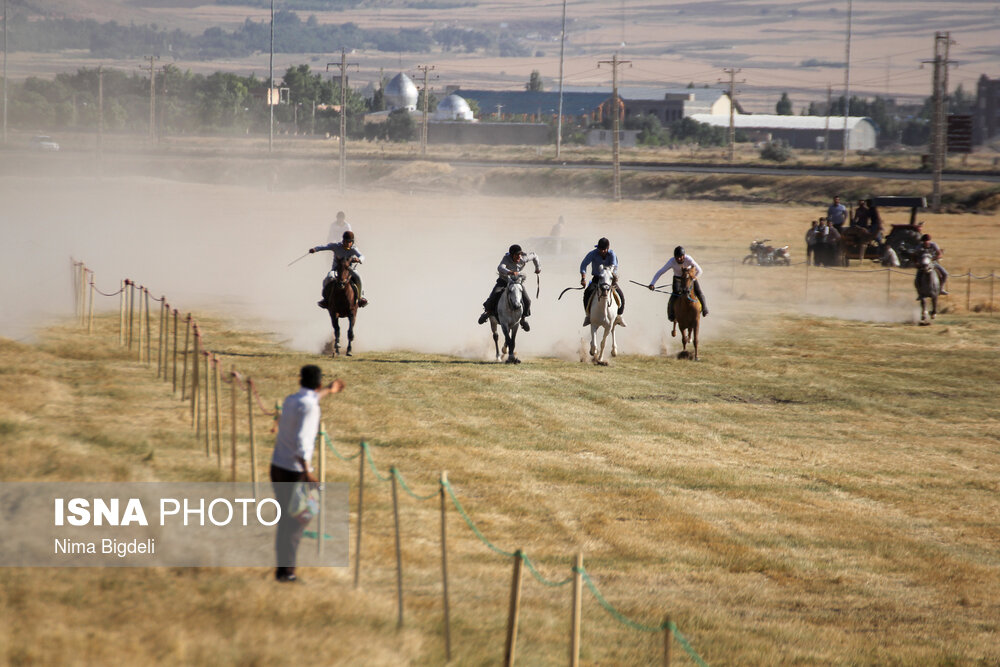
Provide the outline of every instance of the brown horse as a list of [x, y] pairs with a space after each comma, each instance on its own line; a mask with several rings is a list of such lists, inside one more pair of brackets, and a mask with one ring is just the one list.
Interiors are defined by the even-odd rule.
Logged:
[[325, 303], [334, 329], [334, 338], [333, 357], [339, 356], [340, 350], [340, 328], [339, 319], [348, 318], [347, 345], [346, 356], [352, 356], [352, 344], [354, 337], [353, 331], [358, 309], [355, 287], [351, 280], [350, 262], [348, 258], [342, 258], [337, 261], [334, 271], [336, 278], [330, 281], [324, 290]]
[[696, 271], [694, 267], [688, 267], [684, 271], [680, 280], [681, 290], [675, 293], [674, 317], [675, 316], [672, 336], [676, 337], [678, 326], [681, 331], [683, 350], [678, 354], [678, 358], [691, 358], [686, 348], [689, 339], [693, 344], [694, 354], [693, 359], [698, 361], [698, 335], [701, 313], [701, 303], [693, 291]]

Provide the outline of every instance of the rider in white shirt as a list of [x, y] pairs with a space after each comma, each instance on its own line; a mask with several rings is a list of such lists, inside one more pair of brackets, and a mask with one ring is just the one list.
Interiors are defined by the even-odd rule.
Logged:
[[649, 290], [654, 290], [656, 282], [661, 276], [669, 270], [673, 269], [673, 283], [672, 292], [668, 304], [668, 319], [674, 322], [674, 307], [676, 299], [682, 288], [681, 280], [684, 270], [691, 267], [695, 268], [695, 280], [693, 286], [694, 292], [701, 304], [703, 316], [708, 316], [708, 310], [697, 278], [703, 273], [700, 267], [690, 256], [687, 256], [683, 247], [679, 246], [674, 249], [673, 257], [655, 273], [648, 286]]

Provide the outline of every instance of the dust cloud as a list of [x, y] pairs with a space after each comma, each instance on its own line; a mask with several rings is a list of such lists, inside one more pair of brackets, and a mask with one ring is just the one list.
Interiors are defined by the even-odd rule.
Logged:
[[[530, 276], [526, 288], [534, 301], [531, 332], [518, 335], [518, 356], [580, 359], [590, 337], [584, 327], [580, 289], [556, 299], [563, 288], [579, 286], [579, 262], [601, 236], [608, 236], [620, 259], [628, 328], [618, 330], [619, 354], [658, 354], [679, 351], [679, 338], [670, 338], [665, 315], [666, 297], [629, 282], [646, 284], [679, 242], [704, 265], [703, 286], [714, 314], [703, 324], [702, 340], [738, 331], [742, 307], [729, 295], [731, 262], [746, 239], [722, 240], [706, 219], [689, 219], [663, 201], [617, 204], [596, 198], [531, 198], [353, 188], [342, 198], [334, 183], [270, 193], [266, 187], [188, 183], [142, 176], [106, 178], [9, 174], [0, 179], [3, 240], [0, 256], [3, 278], [0, 299], [0, 336], [28, 340], [35, 328], [73, 314], [71, 257], [85, 262], [95, 273], [98, 290], [116, 292], [123, 277], [149, 287], [153, 297], [165, 296], [181, 312], [220, 314], [243, 326], [270, 332], [297, 350], [318, 353], [331, 336], [329, 317], [315, 305], [333, 254], [316, 253], [287, 266], [314, 246], [327, 243], [328, 228], [338, 210], [345, 211], [366, 261], [359, 269], [371, 305], [360, 311], [355, 332], [356, 352], [406, 350], [486, 360], [494, 356], [489, 326], [476, 324], [482, 303], [495, 281], [497, 264], [512, 242], [539, 253], [543, 273]], [[117, 311], [118, 298], [97, 296], [97, 311]], [[565, 217], [564, 237], [557, 243], [548, 234], [560, 215]], [[209, 330], [205, 338], [212, 349], [226, 348]], [[342, 344], [346, 338], [346, 321], [342, 321]]]

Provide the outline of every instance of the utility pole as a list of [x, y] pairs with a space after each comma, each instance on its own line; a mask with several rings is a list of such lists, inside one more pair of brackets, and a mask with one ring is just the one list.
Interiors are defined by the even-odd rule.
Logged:
[[428, 72], [436, 67], [432, 65], [420, 65], [416, 67], [423, 72], [423, 85], [422, 89], [423, 95], [422, 111], [423, 115], [421, 129], [421, 155], [426, 155], [428, 132], [428, 110], [429, 100], [428, 77]]
[[849, 131], [848, 124], [850, 104], [850, 56], [851, 42], [852, 20], [852, 0], [848, 0], [847, 21], [846, 51], [845, 56], [845, 93], [844, 97], [845, 101], [843, 133], [843, 145], [842, 162], [846, 163], [848, 150], [849, 138]]
[[347, 89], [347, 71], [349, 67], [359, 68], [357, 63], [347, 63], [346, 58], [346, 50], [342, 48], [342, 57], [340, 63], [327, 63], [327, 72], [331, 65], [339, 66], [340, 70], [340, 85], [341, 93], [340, 116], [339, 159], [339, 183], [340, 193], [344, 194], [346, 187], [346, 121], [347, 99], [346, 93]]
[[824, 161], [829, 160], [829, 141], [830, 119], [830, 114], [832, 106], [832, 85], [828, 84], [827, 91], [826, 118], [824, 140]]
[[497, 110], [496, 115], [498, 123], [501, 119], [502, 121], [501, 111], [504, 105], [500, 104], [496, 105]]
[[618, 67], [625, 64], [631, 65], [631, 61], [619, 61], [617, 51], [611, 61], [598, 61], [598, 67], [603, 64], [612, 64], [613, 72], [612, 108], [613, 118], [613, 195], [615, 201], [621, 201], [620, 168], [620, 114], [619, 109], [622, 105], [618, 93]]
[[155, 142], [156, 138], [155, 123], [155, 60], [158, 59], [155, 55], [151, 55], [144, 58], [149, 61], [150, 75], [150, 115], [149, 128], [150, 140]]
[[729, 75], [729, 81], [730, 117], [728, 143], [729, 141], [729, 150], [728, 161], [733, 162], [735, 158], [735, 74], [741, 72], [741, 68], [724, 68], [723, 72]]
[[272, 99], [272, 95], [274, 88], [273, 71], [274, 49], [274, 0], [270, 1], [270, 44], [268, 89], [266, 98], [269, 106], [269, 129], [268, 152], [271, 153], [273, 149], [274, 123], [274, 105], [276, 102]]
[[7, 60], [7, 50], [8, 52], [7, 33], [8, 15], [7, 8], [8, 4], [7, 0], [3, 0], [3, 69], [2, 73], [3, 77], [3, 145], [7, 144], [8, 91]]
[[946, 108], [947, 94], [947, 69], [951, 62], [949, 58], [949, 49], [951, 41], [949, 32], [935, 32], [934, 59], [922, 62], [934, 64], [932, 99], [933, 104], [930, 143], [930, 149], [932, 165], [932, 209], [936, 212], [940, 212], [941, 198], [941, 181], [946, 159], [947, 148], [945, 131], [947, 112]]
[[103, 65], [98, 66], [98, 125], [97, 144], [98, 158], [100, 159], [103, 154], [103, 140], [104, 120], [103, 97]]
[[560, 43], [559, 85], [559, 94], [557, 118], [556, 153], [556, 158], [559, 159], [561, 154], [561, 143], [563, 112], [563, 94], [564, 72], [564, 59], [566, 28], [566, 10], [567, 0], [563, 0], [562, 7], [562, 25]]

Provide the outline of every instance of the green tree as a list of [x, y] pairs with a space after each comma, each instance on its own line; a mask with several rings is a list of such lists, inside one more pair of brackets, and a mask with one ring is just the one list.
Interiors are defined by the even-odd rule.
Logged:
[[788, 96], [787, 92], [783, 92], [781, 97], [776, 105], [776, 114], [781, 115], [793, 115], [792, 102]]
[[544, 89], [540, 74], [538, 70], [533, 70], [530, 75], [529, 81], [525, 85], [525, 90], [532, 92], [542, 92]]
[[390, 141], [399, 142], [403, 142], [411, 140], [414, 136], [416, 125], [409, 112], [404, 109], [398, 109], [390, 113], [386, 121], [386, 136]]

